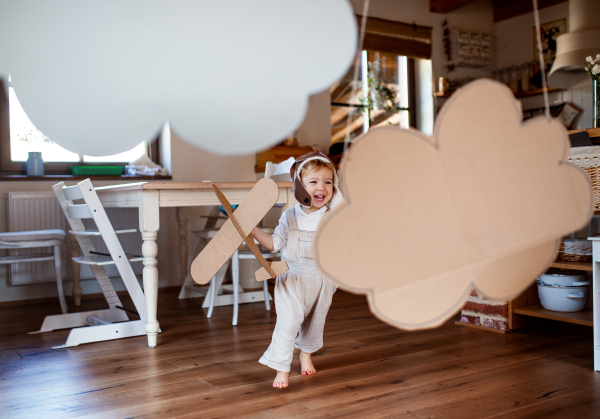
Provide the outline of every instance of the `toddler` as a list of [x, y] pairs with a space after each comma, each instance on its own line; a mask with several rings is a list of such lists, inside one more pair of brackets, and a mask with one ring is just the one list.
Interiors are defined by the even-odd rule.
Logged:
[[313, 152], [298, 158], [291, 169], [294, 193], [298, 204], [283, 213], [273, 235], [269, 235], [258, 228], [254, 228], [253, 235], [263, 246], [272, 251], [282, 250], [282, 258], [287, 262], [289, 270], [276, 278], [275, 293], [275, 302], [277, 319], [271, 343], [259, 362], [278, 371], [272, 387], [281, 388], [287, 387], [294, 348], [300, 348], [301, 375], [311, 375], [316, 373], [310, 355], [322, 347], [324, 323], [336, 288], [317, 271], [312, 254], [312, 241], [318, 225], [329, 206], [333, 206], [342, 201], [343, 197], [339, 191], [337, 174], [331, 160], [321, 152]]

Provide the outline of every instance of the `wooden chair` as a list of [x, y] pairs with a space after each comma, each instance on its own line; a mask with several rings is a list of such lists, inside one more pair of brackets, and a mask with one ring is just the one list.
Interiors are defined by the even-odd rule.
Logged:
[[65, 243], [66, 239], [66, 234], [63, 230], [57, 229], [47, 230], [11, 232], [0, 233], [0, 249], [9, 249], [13, 250], [18, 249], [51, 247], [52, 253], [34, 254], [16, 255], [0, 257], [0, 264], [10, 264], [26, 262], [32, 262], [53, 261], [54, 265], [59, 299], [62, 313], [66, 314], [68, 310], [63, 288], [61, 248]]
[[[57, 198], [71, 228], [70, 233], [75, 236], [81, 248], [83, 256], [73, 258], [74, 262], [89, 265], [100, 286], [108, 304], [109, 309], [50, 316], [46, 317], [39, 332], [47, 332], [57, 329], [72, 328], [65, 344], [52, 348], [54, 349], [79, 345], [83, 343], [96, 342], [128, 337], [145, 335], [146, 311], [145, 297], [129, 262], [144, 260], [142, 256], [129, 256], [125, 254], [116, 234], [132, 233], [138, 230], [132, 229], [115, 231], [112, 226], [90, 180], [88, 179], [68, 188], [63, 182], [52, 186]], [[124, 308], [103, 266], [115, 265], [135, 306], [137, 313]], [[96, 251], [90, 239], [91, 236], [102, 236], [110, 254], [103, 254]], [[94, 219], [97, 229], [85, 229], [82, 219]], [[126, 312], [132, 312], [139, 316], [141, 320], [130, 320]], [[73, 201], [83, 200], [84, 204], [74, 204]]]

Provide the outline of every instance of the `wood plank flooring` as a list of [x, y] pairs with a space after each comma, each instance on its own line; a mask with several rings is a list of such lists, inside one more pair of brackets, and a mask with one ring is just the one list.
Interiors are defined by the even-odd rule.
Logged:
[[[45, 315], [59, 313], [58, 302], [0, 308], [0, 418], [235, 418], [240, 417], [321, 418], [330, 417], [359, 418], [399, 417], [414, 418], [481, 418], [598, 417], [600, 410], [600, 374], [593, 371], [592, 328], [553, 322], [539, 328], [503, 335], [453, 325], [454, 319], [437, 329], [414, 332], [399, 331], [381, 322], [371, 315], [364, 297], [337, 291], [327, 320], [324, 347], [313, 356], [318, 373], [308, 377], [299, 375], [300, 366], [296, 356], [292, 368], [289, 388], [281, 390], [272, 388], [273, 371], [256, 362], [269, 344], [276, 317], [275, 311], [266, 312], [262, 303], [240, 305], [239, 326], [231, 326], [231, 307], [216, 307], [213, 319], [207, 319], [200, 300], [177, 300], [177, 290], [160, 291], [158, 315], [163, 333], [159, 335], [157, 348], [149, 350], [145, 336], [56, 350], [49, 347], [65, 343], [68, 330], [32, 335], [25, 333], [38, 329]], [[103, 300], [84, 300], [80, 311], [105, 307]], [[132, 303], [124, 299], [125, 307], [132, 307]]]

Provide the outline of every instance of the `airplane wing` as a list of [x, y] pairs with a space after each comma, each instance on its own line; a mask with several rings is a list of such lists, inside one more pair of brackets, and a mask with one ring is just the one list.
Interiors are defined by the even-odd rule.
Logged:
[[[254, 238], [252, 234], [248, 234], [244, 239], [247, 245], [250, 249], [254, 255], [269, 274], [273, 278], [277, 276], [271, 268], [269, 263], [263, 257], [260, 250], [256, 244]], [[244, 232], [242, 228], [235, 218], [234, 211], [224, 195], [216, 185], [212, 185], [218, 198], [240, 235], [244, 236]]]
[[[230, 218], [224, 224], [216, 235], [195, 259], [191, 266], [191, 275], [195, 282], [202, 284], [208, 283], [211, 279], [233, 254], [242, 243], [244, 239], [237, 230]], [[262, 178], [253, 188], [235, 211], [235, 218], [247, 237], [277, 201], [280, 192], [276, 184], [271, 178]]]

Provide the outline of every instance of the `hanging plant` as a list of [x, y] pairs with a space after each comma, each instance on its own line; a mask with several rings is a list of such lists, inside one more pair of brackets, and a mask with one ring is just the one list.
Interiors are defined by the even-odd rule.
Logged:
[[[408, 110], [408, 108], [398, 106], [397, 92], [392, 86], [394, 81], [387, 77], [385, 57], [380, 59], [378, 53], [375, 53], [375, 61], [366, 63], [368, 67], [367, 78], [367, 94], [362, 93], [357, 97], [362, 105], [370, 110], [382, 110], [397, 113], [403, 110]], [[361, 92], [365, 91], [363, 84], [359, 86]]]
[[446, 56], [447, 61], [449, 62], [446, 67], [448, 73], [452, 72], [455, 68], [454, 64], [451, 64], [452, 60], [452, 46], [450, 30], [446, 19], [442, 24], [443, 32], [443, 38], [444, 52]]

